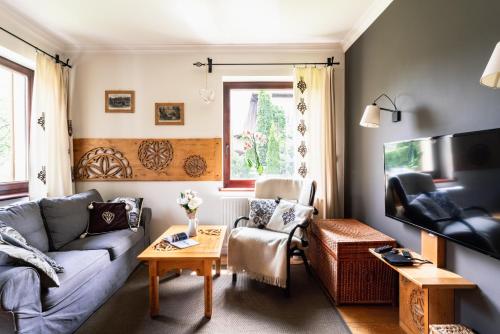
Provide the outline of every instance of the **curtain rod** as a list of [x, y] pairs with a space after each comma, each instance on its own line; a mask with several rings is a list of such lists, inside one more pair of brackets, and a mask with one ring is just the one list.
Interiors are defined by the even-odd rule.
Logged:
[[0, 31], [1, 30], [5, 32], [19, 40], [27, 44], [37, 50], [52, 58], [57, 62], [55, 63], [60, 63], [64, 66], [66, 66], [70, 68], [72, 68], [72, 67], [69, 63], [69, 59], [65, 62], [61, 60], [60, 59], [58, 54], [55, 55], [55, 56], [41, 49], [27, 41], [11, 32], [2, 27], [0, 27]]
[[197, 62], [192, 64], [197, 67], [208, 66], [208, 73], [212, 73], [213, 66], [265, 66], [269, 65], [273, 66], [290, 65], [296, 66], [305, 65], [324, 65], [328, 66], [339, 65], [339, 62], [334, 62], [334, 57], [329, 57], [326, 62], [312, 62], [290, 63], [213, 63], [212, 58], [207, 58], [207, 63]]

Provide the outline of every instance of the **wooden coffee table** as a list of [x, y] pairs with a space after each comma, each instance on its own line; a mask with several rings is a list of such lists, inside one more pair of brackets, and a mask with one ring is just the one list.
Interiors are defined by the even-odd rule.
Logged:
[[[168, 244], [161, 244], [162, 239], [167, 235], [187, 231], [187, 225], [173, 225], [158, 238], [137, 257], [141, 261], [147, 261], [149, 265], [149, 277], [150, 285], [149, 289], [150, 305], [150, 313], [151, 317], [157, 316], [159, 312], [159, 277], [170, 271], [185, 269], [190, 269], [196, 272], [198, 276], [204, 276], [205, 317], [211, 318], [212, 312], [212, 266], [215, 261], [216, 269], [216, 274], [220, 276], [220, 262], [222, 245], [226, 232], [226, 227], [218, 225], [201, 225], [198, 229], [198, 235], [192, 239], [199, 241], [199, 245], [183, 249], [177, 249], [171, 250]], [[158, 247], [167, 245], [167, 248]]]

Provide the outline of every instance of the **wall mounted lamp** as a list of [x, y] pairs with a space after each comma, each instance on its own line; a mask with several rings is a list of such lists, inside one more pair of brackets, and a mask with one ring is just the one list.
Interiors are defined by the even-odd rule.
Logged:
[[498, 42], [488, 62], [480, 81], [481, 84], [495, 89], [500, 87], [500, 42]]
[[[388, 111], [392, 113], [392, 121], [397, 122], [401, 121], [401, 111], [397, 108], [395, 103], [389, 96], [384, 93], [379, 96], [375, 99], [371, 105], [367, 105], [364, 112], [361, 120], [360, 125], [364, 127], [374, 128], [378, 128], [380, 123], [380, 110]], [[386, 97], [391, 103], [395, 109], [380, 108], [376, 103], [381, 97]]]

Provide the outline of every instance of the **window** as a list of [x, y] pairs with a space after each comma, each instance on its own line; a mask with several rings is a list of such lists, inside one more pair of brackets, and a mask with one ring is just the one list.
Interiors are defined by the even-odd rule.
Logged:
[[0, 57], [0, 199], [13, 198], [27, 195], [28, 191], [28, 161], [29, 125], [32, 87], [34, 71], [4, 58]]
[[255, 179], [260, 175], [290, 177], [294, 175], [296, 167], [297, 114], [294, 107], [292, 82], [224, 82], [224, 188], [253, 188]]

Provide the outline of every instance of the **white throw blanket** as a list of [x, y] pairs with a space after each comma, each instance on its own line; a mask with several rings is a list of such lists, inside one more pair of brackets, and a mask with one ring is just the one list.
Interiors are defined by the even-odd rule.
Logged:
[[[255, 228], [243, 227], [239, 227], [232, 230], [228, 242], [228, 269], [234, 273], [244, 272], [250, 276], [250, 278], [269, 284], [285, 288], [287, 276], [286, 270], [287, 252], [287, 244], [288, 234], [279, 232]], [[294, 237], [292, 241], [292, 245], [300, 245], [300, 239]]]

